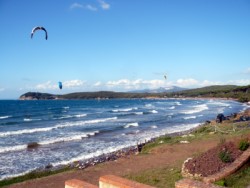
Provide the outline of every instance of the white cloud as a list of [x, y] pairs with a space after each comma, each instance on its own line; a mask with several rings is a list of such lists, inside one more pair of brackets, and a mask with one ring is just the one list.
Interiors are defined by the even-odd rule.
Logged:
[[[35, 89], [40, 90], [57, 90], [58, 88], [58, 83], [52, 83], [51, 81], [47, 81], [47, 82], [39, 84], [35, 86]], [[85, 82], [80, 80], [69, 80], [71, 81], [66, 81], [62, 82], [64, 90], [66, 88], [70, 89], [71, 88], [77, 88], [83, 86]]]
[[244, 73], [249, 74], [250, 74], [250, 68], [247, 68], [244, 72]]
[[97, 87], [102, 85], [103, 84], [99, 81], [95, 83], [94, 86]]
[[85, 81], [79, 80], [69, 80], [71, 81], [66, 81], [62, 83], [64, 88], [70, 88], [79, 87], [84, 85]]
[[164, 86], [165, 82], [162, 80], [145, 80], [139, 79], [135, 80], [121, 79], [122, 80], [114, 81], [108, 81], [105, 85], [109, 88], [115, 88], [125, 90], [143, 89], [147, 88], [152, 89], [153, 89]]
[[98, 9], [95, 7], [89, 4], [87, 6], [86, 4], [86, 9], [93, 11], [97, 11]]
[[84, 8], [85, 7], [81, 4], [77, 3], [73, 3], [70, 7], [70, 9]]
[[246, 85], [250, 85], [250, 80], [244, 79], [240, 79], [242, 80], [231, 80], [226, 83], [226, 84], [235, 85], [239, 85], [243, 86]]
[[110, 9], [110, 4], [107, 3], [103, 0], [98, 0], [98, 1], [100, 5], [103, 10], [107, 10]]
[[193, 86], [198, 84], [198, 81], [192, 78], [187, 78], [189, 79], [179, 79], [176, 81], [176, 85], [180, 86], [181, 87], [186, 87]]
[[57, 89], [57, 84], [54, 84], [50, 81], [45, 82], [47, 83], [42, 83], [35, 86], [35, 89], [41, 90], [56, 89]]
[[71, 11], [73, 9], [87, 9], [93, 11], [97, 11], [98, 9], [94, 6], [89, 4], [85, 5], [78, 3], [73, 3], [70, 7]]

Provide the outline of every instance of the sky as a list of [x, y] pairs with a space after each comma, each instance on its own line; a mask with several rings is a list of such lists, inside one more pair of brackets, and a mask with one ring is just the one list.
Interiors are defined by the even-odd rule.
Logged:
[[[30, 91], [57, 94], [90, 91], [131, 91], [145, 89], [153, 89], [161, 87], [168, 88], [172, 86], [177, 86], [187, 88], [195, 88], [213, 85], [250, 85], [250, 0], [244, 0], [62, 0], [0, 0], [0, 99], [16, 99], [21, 95]], [[31, 40], [31, 30], [37, 26], [43, 26], [48, 31], [48, 40], [45, 40], [45, 34], [43, 30], [36, 31]], [[57, 88], [60, 80], [63, 84], [63, 90]]]

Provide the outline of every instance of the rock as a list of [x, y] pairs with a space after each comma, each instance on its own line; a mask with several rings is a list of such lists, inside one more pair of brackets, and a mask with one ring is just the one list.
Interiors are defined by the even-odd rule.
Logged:
[[180, 143], [187, 144], [191, 142], [188, 141], [180, 141]]
[[222, 123], [222, 121], [226, 119], [224, 115], [224, 114], [221, 113], [217, 115], [216, 122], [218, 123]]
[[30, 142], [32, 143], [28, 143], [27, 148], [28, 149], [34, 149], [40, 146], [37, 142]]
[[54, 166], [51, 164], [47, 164], [49, 165], [46, 165], [45, 169], [50, 169]]

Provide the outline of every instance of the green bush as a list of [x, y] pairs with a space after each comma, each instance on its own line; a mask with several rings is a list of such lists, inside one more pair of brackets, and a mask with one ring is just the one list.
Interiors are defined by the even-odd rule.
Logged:
[[214, 183], [215, 184], [221, 186], [226, 186], [225, 180], [220, 180]]
[[232, 161], [231, 157], [229, 152], [225, 150], [226, 151], [221, 151], [219, 154], [219, 158], [220, 158], [222, 162], [227, 163]]
[[246, 139], [242, 140], [241, 140], [239, 144], [239, 147], [238, 147], [241, 151], [245, 151], [249, 146], [249, 141]]

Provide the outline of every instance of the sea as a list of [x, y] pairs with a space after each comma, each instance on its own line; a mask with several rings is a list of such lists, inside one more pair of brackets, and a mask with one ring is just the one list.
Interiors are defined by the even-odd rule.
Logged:
[[[100, 100], [33, 100], [29, 101], [17, 100], [0, 100], [0, 180], [25, 174], [38, 169], [42, 169], [49, 165], [55, 167], [72, 163], [75, 161], [85, 160], [132, 146], [162, 135], [190, 130], [202, 124], [207, 120], [211, 120], [216, 118], [217, 114], [222, 113], [226, 116], [233, 113], [237, 113], [246, 109], [247, 105], [235, 101], [227, 100], [197, 99], [102, 99]], [[39, 143], [38, 148], [28, 149], [27, 147], [29, 143]]]

